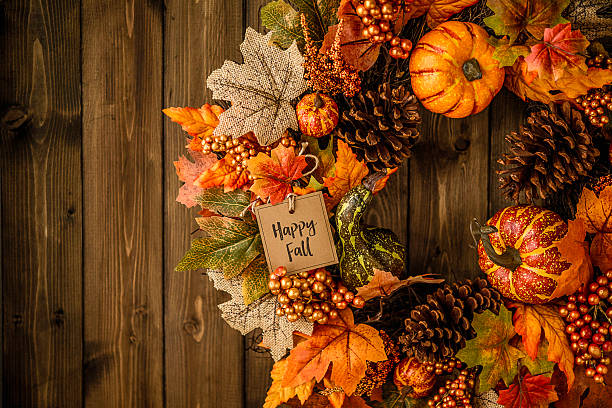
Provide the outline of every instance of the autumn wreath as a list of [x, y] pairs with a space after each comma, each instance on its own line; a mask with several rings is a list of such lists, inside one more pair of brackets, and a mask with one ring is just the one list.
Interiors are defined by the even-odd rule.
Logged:
[[[565, 0], [413, 0], [276, 0], [260, 9], [267, 35], [248, 28], [241, 48], [243, 63], [228, 61], [206, 78], [216, 104], [192, 108], [168, 108], [163, 111], [189, 134], [187, 149], [192, 160], [182, 157], [174, 165], [183, 184], [176, 200], [188, 207], [201, 206], [197, 222], [202, 232], [177, 266], [176, 271], [204, 270], [217, 289], [230, 293], [232, 299], [218, 306], [225, 321], [244, 334], [260, 327], [262, 344], [273, 356], [272, 382], [264, 406], [401, 407], [507, 407], [582, 406], [589, 393], [606, 395], [612, 340], [612, 186], [609, 119], [612, 108], [612, 61], [603, 45], [581, 34], [580, 6]], [[507, 153], [499, 158], [500, 191], [517, 204], [500, 210], [488, 220], [471, 220], [482, 278], [449, 282], [436, 275], [416, 275], [406, 270], [405, 248], [391, 231], [363, 224], [361, 217], [372, 200], [419, 141], [422, 109], [457, 119], [483, 111], [504, 85], [527, 103], [525, 123], [507, 134]], [[287, 227], [273, 221], [270, 232], [263, 227], [264, 211], [268, 220], [306, 210], [323, 216], [316, 222], [299, 221]], [[295, 249], [287, 244], [288, 261], [278, 261], [286, 254], [273, 248], [269, 234], [280, 238], [308, 233], [308, 237]], [[605, 5], [587, 12], [610, 24], [610, 7]], [[316, 244], [331, 260], [312, 259]], [[315, 227], [329, 233], [314, 235]]]

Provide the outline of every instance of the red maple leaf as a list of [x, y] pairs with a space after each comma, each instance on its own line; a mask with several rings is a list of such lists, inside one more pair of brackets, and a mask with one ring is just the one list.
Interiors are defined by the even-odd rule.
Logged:
[[544, 408], [548, 407], [550, 403], [558, 400], [558, 396], [554, 389], [554, 385], [551, 382], [551, 378], [544, 375], [538, 375], [534, 376], [527, 372], [524, 376], [518, 376], [514, 383], [507, 389], [500, 391], [497, 403], [507, 408]]
[[196, 205], [195, 197], [202, 192], [203, 189], [194, 183], [197, 178], [209, 168], [215, 164], [218, 160], [214, 154], [204, 154], [197, 151], [189, 150], [189, 153], [195, 162], [192, 162], [184, 156], [181, 156], [178, 161], [173, 162], [180, 180], [184, 182], [179, 191], [176, 201], [181, 203], [190, 208]]
[[564, 75], [567, 69], [578, 68], [582, 71], [587, 71], [586, 60], [584, 56], [589, 42], [578, 30], [572, 32], [570, 23], [559, 24], [552, 28], [545, 28], [543, 40], [531, 46], [531, 53], [525, 59], [529, 72], [537, 71], [540, 78], [551, 78], [556, 81]]
[[280, 145], [271, 151], [271, 157], [261, 152], [254, 158], [250, 159], [247, 164], [248, 170], [255, 180], [250, 190], [256, 194], [264, 201], [269, 199], [272, 204], [280, 203], [285, 199], [288, 194], [293, 192], [293, 182], [302, 177], [302, 172], [307, 165], [305, 156], [296, 156], [295, 151], [293, 147], [286, 147]]

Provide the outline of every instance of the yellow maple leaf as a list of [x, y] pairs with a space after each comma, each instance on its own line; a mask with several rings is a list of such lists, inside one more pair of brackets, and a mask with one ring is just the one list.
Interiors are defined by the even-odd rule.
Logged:
[[282, 383], [286, 373], [288, 363], [286, 358], [275, 363], [271, 371], [272, 384], [269, 389], [264, 403], [263, 408], [274, 408], [296, 396], [298, 397], [302, 404], [309, 398], [312, 393], [315, 384], [315, 380], [313, 379], [295, 387], [286, 387], [282, 385]]

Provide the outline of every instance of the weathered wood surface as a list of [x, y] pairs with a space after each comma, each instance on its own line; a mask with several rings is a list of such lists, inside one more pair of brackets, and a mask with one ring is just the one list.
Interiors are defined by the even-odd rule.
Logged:
[[[174, 201], [180, 186], [172, 162], [184, 153], [185, 137], [181, 129], [160, 114], [163, 106], [200, 106], [211, 98], [205, 87], [205, 77], [226, 59], [240, 60], [239, 44], [247, 25], [261, 30], [258, 11], [267, 0], [160, 0], [36, 2], [9, 0], [1, 3], [0, 36], [3, 60], [0, 68], [1, 168], [2, 340], [2, 402], [6, 407], [261, 407], [270, 381], [271, 359], [248, 348], [257, 336], [243, 337], [220, 320], [217, 304], [227, 298], [197, 274], [174, 273], [174, 266], [190, 244], [194, 213]], [[483, 220], [508, 203], [498, 194], [495, 160], [504, 149], [503, 135], [520, 124], [523, 104], [504, 90], [487, 110], [469, 119], [453, 120], [425, 113], [420, 145], [375, 200], [366, 222], [393, 229], [407, 245], [411, 273], [433, 272], [455, 277], [474, 276], [478, 271], [468, 224], [473, 217]]]

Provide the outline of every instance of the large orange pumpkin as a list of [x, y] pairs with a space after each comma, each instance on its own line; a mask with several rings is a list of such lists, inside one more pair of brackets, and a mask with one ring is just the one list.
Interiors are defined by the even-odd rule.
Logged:
[[412, 53], [409, 66], [413, 91], [425, 107], [430, 111], [454, 118], [459, 118], [478, 113], [487, 107], [504, 83], [504, 70], [498, 67], [498, 62], [492, 57], [494, 49], [487, 41], [488, 35], [484, 29], [477, 25], [465, 22], [450, 21], [439, 25], [421, 38]]
[[478, 231], [473, 231], [475, 238], [479, 238], [478, 250], [480, 267], [487, 275], [489, 281], [504, 297], [520, 302], [537, 304], [548, 302], [557, 286], [560, 275], [571, 267], [570, 263], [563, 259], [557, 246], [560, 240], [567, 234], [568, 226], [557, 213], [535, 206], [521, 205], [506, 207], [498, 212]]

